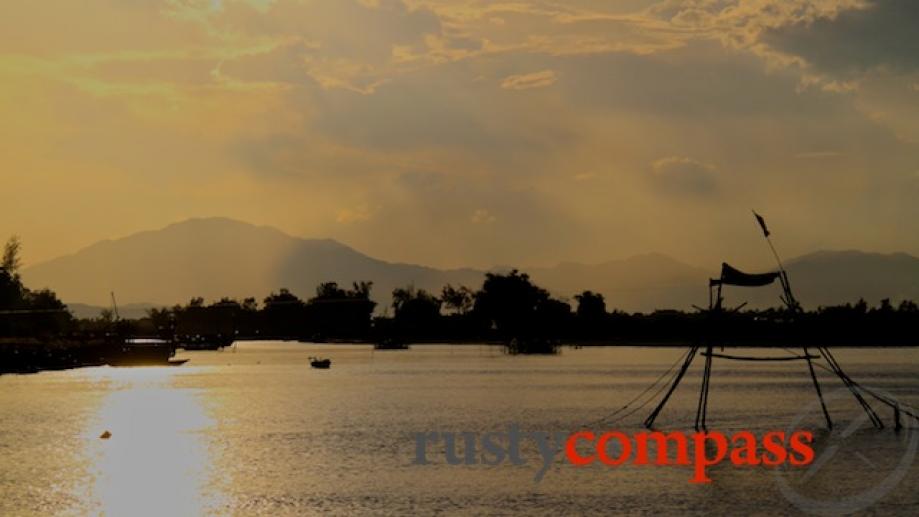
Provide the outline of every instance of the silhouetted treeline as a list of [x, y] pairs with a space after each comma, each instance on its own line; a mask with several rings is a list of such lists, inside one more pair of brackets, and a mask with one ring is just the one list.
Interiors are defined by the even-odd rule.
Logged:
[[5, 244], [0, 267], [0, 336], [54, 336], [72, 329], [73, 321], [72, 315], [67, 311], [65, 306], [52, 291], [45, 289], [34, 291], [27, 288], [22, 284], [18, 271], [20, 266], [20, 243], [18, 237], [13, 237]]
[[792, 312], [780, 309], [732, 311], [661, 311], [645, 314], [609, 310], [603, 295], [585, 290], [570, 301], [554, 297], [519, 271], [486, 274], [481, 288], [446, 285], [438, 294], [408, 286], [392, 291], [392, 304], [375, 314], [376, 303], [371, 299], [372, 282], [357, 282], [345, 288], [332, 281], [318, 285], [313, 296], [304, 299], [284, 288], [259, 301], [252, 297], [241, 300], [226, 298], [210, 303], [198, 297], [184, 305], [150, 310], [148, 317], [133, 321], [118, 320], [113, 310], [106, 310], [96, 319], [75, 320], [50, 290], [32, 291], [23, 286], [18, 275], [18, 240], [12, 238], [5, 248], [0, 273], [0, 338], [60, 339], [65, 336], [155, 336], [187, 344], [227, 344], [237, 339], [296, 339], [314, 341], [503, 342], [514, 352], [551, 352], [561, 343], [600, 344], [705, 344], [777, 346], [804, 344], [841, 345], [919, 345], [919, 306], [908, 300], [895, 306], [885, 299], [878, 307], [869, 307], [864, 301], [807, 312]]
[[657, 311], [646, 314], [608, 310], [603, 295], [587, 290], [575, 296], [572, 303], [551, 296], [548, 292], [532, 283], [528, 276], [515, 270], [505, 274], [487, 273], [479, 290], [448, 285], [437, 294], [410, 286], [394, 290], [391, 303], [382, 316], [374, 316], [375, 303], [370, 299], [372, 283], [360, 282], [345, 290], [334, 283], [321, 283], [313, 297], [303, 300], [284, 288], [258, 303], [252, 297], [241, 301], [223, 299], [208, 305], [200, 298], [191, 300], [187, 305], [150, 311], [149, 317], [132, 323], [134, 333], [186, 340], [192, 335], [240, 339], [278, 339], [370, 341], [389, 339], [406, 342], [502, 342], [519, 352], [552, 350], [558, 343], [601, 344], [676, 344], [701, 343], [744, 346], [787, 346], [799, 344], [854, 345], [919, 345], [919, 306], [908, 300], [895, 306], [886, 300], [874, 308], [862, 302], [798, 313], [780, 309], [708, 312]]
[[260, 307], [254, 298], [247, 298], [241, 301], [225, 298], [207, 306], [202, 298], [192, 299], [186, 306], [149, 310], [149, 317], [136, 322], [137, 332], [156, 334], [161, 337], [185, 340], [199, 336], [250, 338], [308, 339], [321, 341], [327, 339], [366, 339], [370, 334], [372, 316], [376, 303], [370, 300], [371, 282], [354, 283], [350, 289], [340, 288], [336, 282], [326, 282], [317, 287], [315, 295], [305, 301], [284, 288], [264, 298]]

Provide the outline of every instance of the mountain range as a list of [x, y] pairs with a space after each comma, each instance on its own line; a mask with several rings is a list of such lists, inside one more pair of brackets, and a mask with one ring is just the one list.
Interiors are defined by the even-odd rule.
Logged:
[[[89, 315], [110, 304], [111, 291], [131, 316], [151, 306], [182, 303], [199, 296], [211, 301], [226, 296], [236, 298], [252, 296], [260, 299], [283, 286], [302, 298], [310, 298], [320, 282], [334, 281], [347, 286], [360, 280], [373, 280], [373, 297], [384, 311], [393, 289], [410, 285], [438, 293], [444, 284], [465, 285], [474, 289], [481, 286], [485, 271], [466, 268], [443, 270], [419, 265], [389, 262], [370, 257], [334, 240], [296, 238], [271, 227], [254, 225], [225, 218], [205, 218], [183, 221], [158, 230], [137, 233], [120, 239], [101, 241], [72, 254], [28, 267], [21, 273], [26, 284], [32, 288], [51, 287], [79, 317]], [[685, 309], [708, 303], [707, 280], [718, 272], [691, 266], [662, 254], [649, 254], [597, 264], [561, 263], [553, 267], [519, 268], [556, 296], [569, 297], [588, 288], [605, 295], [609, 307], [629, 311], [650, 311], [658, 309]], [[919, 300], [919, 258], [903, 253], [883, 254], [854, 251], [820, 251], [787, 261], [786, 268], [796, 293], [805, 307], [853, 302], [861, 298], [875, 305], [882, 298]], [[748, 301], [751, 307], [774, 306], [780, 291], [778, 285], [760, 289], [730, 288], [725, 294], [729, 305]]]

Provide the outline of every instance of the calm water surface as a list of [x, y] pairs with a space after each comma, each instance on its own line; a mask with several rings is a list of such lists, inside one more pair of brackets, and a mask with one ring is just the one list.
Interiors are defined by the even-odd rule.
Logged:
[[[919, 431], [872, 430], [853, 400], [827, 372], [820, 373], [838, 429], [817, 434], [818, 468], [785, 472], [760, 468], [738, 469], [727, 463], [711, 468], [713, 484], [690, 484], [688, 468], [571, 466], [559, 458], [539, 484], [533, 481], [541, 461], [533, 445], [524, 442], [525, 465], [448, 465], [442, 447], [431, 446], [428, 465], [415, 465], [413, 433], [422, 431], [501, 432], [514, 422], [524, 431], [571, 431], [606, 416], [643, 391], [684, 352], [678, 349], [606, 348], [566, 349], [557, 357], [509, 357], [488, 346], [417, 346], [409, 351], [372, 352], [368, 346], [265, 342], [240, 344], [235, 351], [179, 353], [191, 361], [179, 368], [93, 368], [0, 378], [0, 515], [78, 515], [493, 514], [777, 514], [808, 513], [919, 514], [919, 464], [914, 457]], [[709, 427], [726, 431], [822, 427], [822, 419], [805, 366], [798, 363], [739, 363], [715, 360], [709, 407]], [[866, 351], [839, 349], [835, 354], [852, 378], [919, 408], [919, 349]], [[694, 416], [701, 362], [699, 358], [657, 423], [662, 429], [687, 429]], [[615, 417], [591, 428], [638, 431], [649, 406], [616, 423]], [[326, 371], [309, 369], [308, 355], [332, 357], [334, 367]], [[889, 409], [874, 404], [887, 424], [892, 421]], [[106, 429], [113, 434], [110, 440], [98, 439]]]

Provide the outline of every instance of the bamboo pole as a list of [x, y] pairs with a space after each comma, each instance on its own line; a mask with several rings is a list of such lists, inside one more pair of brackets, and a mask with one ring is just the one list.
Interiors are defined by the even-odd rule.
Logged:
[[700, 391], [700, 396], [698, 404], [695, 425], [696, 431], [703, 430], [707, 430], [706, 420], [708, 396], [709, 392], [711, 374], [712, 354], [712, 346], [708, 344], [705, 355], [706, 359], [703, 371], [702, 385]]
[[861, 395], [854, 382], [841, 368], [835, 358], [826, 347], [819, 347], [819, 349], [828, 363], [836, 374], [843, 382], [866, 412], [874, 425], [878, 429], [884, 429], [883, 422], [867, 401]]
[[692, 362], [698, 350], [699, 346], [697, 345], [692, 347], [677, 376], [667, 392], [661, 401], [647, 418], [644, 422], [644, 426], [649, 429], [653, 428], [654, 422], [681, 381]]
[[828, 429], [832, 430], [833, 426], [831, 418], [825, 403], [819, 383], [815, 373], [811, 357], [808, 352], [807, 347], [803, 347], [804, 354], [807, 358], [807, 362], [810, 374], [821, 405], [822, 410], [826, 420]]

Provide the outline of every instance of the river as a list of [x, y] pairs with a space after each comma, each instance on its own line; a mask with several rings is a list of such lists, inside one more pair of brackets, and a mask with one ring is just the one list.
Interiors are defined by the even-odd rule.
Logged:
[[[830, 373], [818, 370], [837, 430], [827, 434], [806, 365], [800, 362], [750, 363], [714, 359], [708, 414], [709, 427], [728, 433], [749, 428], [757, 434], [790, 427], [815, 430], [817, 461], [809, 468], [734, 467], [728, 461], [710, 468], [711, 484], [690, 484], [691, 467], [603, 466], [574, 467], [560, 454], [537, 483], [542, 460], [532, 442], [522, 443], [524, 463], [454, 465], [446, 462], [443, 445], [429, 447], [426, 465], [416, 464], [415, 432], [500, 433], [515, 425], [523, 431], [572, 431], [601, 419], [641, 393], [680, 358], [682, 349], [621, 347], [569, 349], [553, 357], [506, 356], [496, 347], [481, 345], [418, 345], [407, 351], [372, 351], [369, 346], [262, 342], [246, 342], [220, 352], [179, 352], [190, 361], [181, 367], [93, 368], [0, 377], [0, 515], [223, 515], [494, 514], [501, 515], [846, 513], [915, 515], [919, 510], [919, 465], [916, 461], [916, 421], [903, 421], [909, 428], [895, 434], [890, 409], [873, 403], [888, 429], [873, 430], [849, 392]], [[835, 355], [853, 379], [919, 408], [919, 348], [873, 350], [837, 349]], [[656, 423], [660, 429], [690, 429], [696, 408], [702, 363], [698, 358]], [[631, 411], [645, 399], [590, 429], [637, 432], [653, 404]], [[310, 369], [307, 358], [314, 355], [332, 358], [330, 370]], [[750, 351], [763, 356], [783, 351]]]

